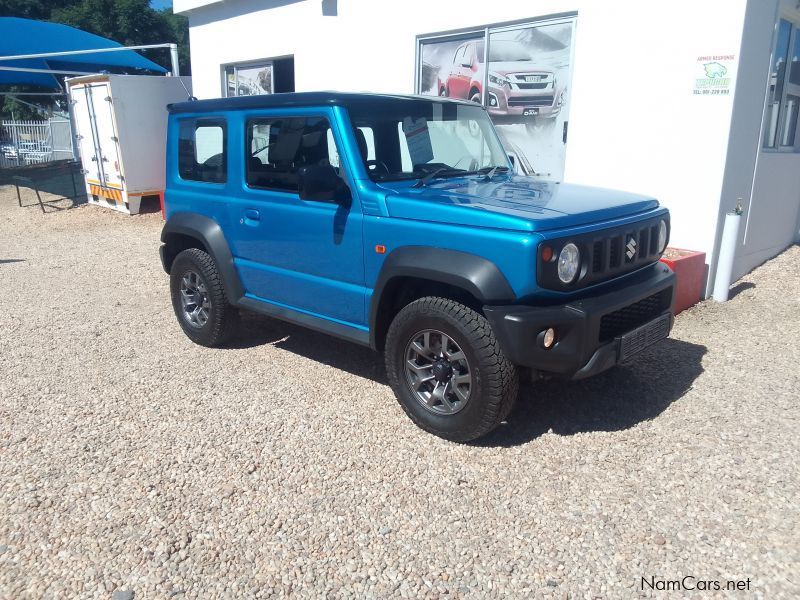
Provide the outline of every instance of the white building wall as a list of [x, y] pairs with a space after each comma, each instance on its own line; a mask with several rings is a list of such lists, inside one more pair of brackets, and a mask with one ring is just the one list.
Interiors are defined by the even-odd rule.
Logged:
[[672, 216], [671, 246], [706, 252], [708, 263], [713, 255], [734, 95], [726, 96], [699, 96], [692, 94], [699, 56], [739, 54], [746, 0], [684, 0], [657, 3], [632, 0], [589, 2], [579, 14], [565, 177], [568, 181], [651, 194], [670, 209]]
[[218, 97], [222, 93], [220, 64], [289, 55], [295, 55], [295, 91], [329, 90], [410, 93], [414, 92], [414, 64], [417, 35], [566, 12], [574, 12], [586, 4], [586, 0], [540, 0], [534, 4], [527, 0], [508, 0], [493, 3], [420, 0], [397, 2], [386, 0], [338, 0], [338, 17], [322, 16], [322, 0], [226, 0], [189, 12], [192, 68], [195, 92], [198, 98]]
[[[419, 0], [338, 0], [338, 16], [323, 16], [322, 0], [226, 0], [222, 2], [178, 0], [176, 10], [185, 4], [190, 18], [194, 91], [199, 98], [219, 97], [222, 91], [221, 64], [294, 55], [296, 91], [321, 89], [409, 93], [414, 91], [414, 61], [417, 35], [577, 12], [577, 22], [565, 180], [657, 196], [673, 215], [672, 245], [707, 252], [707, 262], [713, 264], [720, 218], [741, 197], [749, 199], [762, 110], [777, 1], [796, 5], [796, 0], [686, 0], [647, 3], [640, 0], [512, 0], [491, 3]], [[797, 211], [775, 209], [786, 204], [800, 183], [799, 155], [770, 156], [759, 163], [752, 215], [736, 272], [741, 274], [786, 241], [797, 225]], [[733, 80], [730, 95], [700, 96], [693, 94], [699, 56], [736, 55], [736, 60], [728, 74]], [[742, 49], [743, 29], [748, 36]]]

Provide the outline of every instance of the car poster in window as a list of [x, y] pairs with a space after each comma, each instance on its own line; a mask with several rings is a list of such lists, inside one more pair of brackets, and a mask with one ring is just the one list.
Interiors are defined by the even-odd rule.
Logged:
[[270, 62], [270, 64], [254, 66], [244, 66], [236, 68], [236, 75], [238, 86], [238, 90], [237, 95], [241, 96], [252, 95], [269, 94], [273, 93], [273, 66]]
[[574, 20], [489, 29], [489, 46], [488, 69], [484, 63], [486, 36], [482, 34], [438, 37], [430, 40], [421, 39], [419, 56], [418, 93], [461, 99], [484, 104], [493, 119], [506, 151], [514, 157], [517, 172], [553, 180], [562, 180], [567, 137], [570, 66]]

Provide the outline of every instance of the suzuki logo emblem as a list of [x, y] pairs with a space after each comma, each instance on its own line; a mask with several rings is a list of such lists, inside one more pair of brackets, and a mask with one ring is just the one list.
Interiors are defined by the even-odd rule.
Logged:
[[629, 261], [633, 258], [636, 253], [637, 242], [632, 236], [628, 241], [626, 246], [627, 250], [626, 255]]

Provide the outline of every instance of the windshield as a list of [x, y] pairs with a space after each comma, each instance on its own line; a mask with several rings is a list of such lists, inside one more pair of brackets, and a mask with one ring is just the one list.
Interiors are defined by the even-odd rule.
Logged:
[[436, 173], [434, 177], [452, 177], [497, 168], [501, 170], [507, 169], [509, 165], [507, 157], [485, 110], [481, 107], [455, 103], [427, 102], [416, 100], [402, 100], [377, 107], [373, 104], [351, 106], [349, 110], [361, 154], [372, 181], [394, 181], [406, 179], [417, 179]]
[[[514, 41], [492, 40], [489, 47], [490, 56], [489, 62], [515, 62], [532, 61], [532, 57], [523, 44]], [[484, 54], [484, 42], [482, 41], [477, 44], [476, 54], [479, 62], [482, 63]]]

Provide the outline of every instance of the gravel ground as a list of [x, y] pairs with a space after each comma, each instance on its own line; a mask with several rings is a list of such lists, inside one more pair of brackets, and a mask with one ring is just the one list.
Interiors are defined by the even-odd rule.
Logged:
[[708, 597], [707, 592], [643, 592], [641, 579], [751, 580], [743, 597], [788, 598], [800, 595], [798, 390], [800, 381], [800, 247], [792, 247], [742, 280], [727, 304], [702, 303], [678, 317], [672, 337], [646, 352], [634, 363], [582, 383], [549, 382], [527, 387], [507, 424], [477, 445], [456, 445], [425, 434], [408, 421], [387, 387], [380, 357], [358, 346], [260, 317], [248, 317], [237, 345], [215, 351], [192, 345], [175, 322], [157, 255], [160, 215], [129, 217], [95, 207], [53, 201], [43, 215], [37, 206], [18, 208], [11, 187], [0, 188], [0, 525], [0, 597], [233, 598], [279, 594], [344, 597]]

